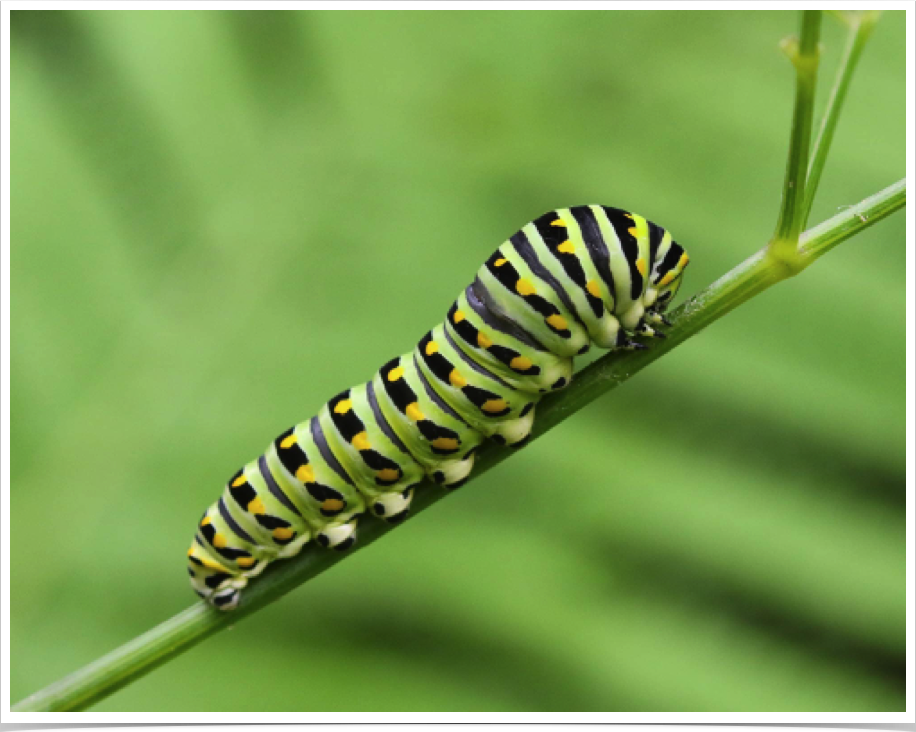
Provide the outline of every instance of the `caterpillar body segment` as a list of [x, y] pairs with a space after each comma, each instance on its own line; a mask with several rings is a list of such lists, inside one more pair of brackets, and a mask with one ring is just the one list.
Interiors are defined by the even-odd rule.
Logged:
[[679, 289], [689, 257], [665, 229], [631, 212], [592, 204], [552, 210], [523, 227], [497, 249], [449, 309], [444, 320], [424, 335], [413, 350], [385, 363], [370, 381], [338, 393], [312, 418], [280, 434], [261, 456], [231, 476], [220, 499], [206, 510], [188, 553], [188, 570], [195, 592], [221, 610], [234, 609], [248, 581], [262, 572], [271, 561], [293, 556], [310, 541], [342, 551], [355, 543], [359, 518], [366, 512], [393, 523], [405, 519], [418, 485], [427, 477], [451, 489], [463, 484], [472, 470], [476, 448], [487, 438], [518, 447], [529, 438], [540, 396], [566, 386], [572, 378], [573, 358], [595, 345], [604, 349], [646, 348], [633, 337], [664, 337], [659, 328], [669, 325], [662, 314]]
[[542, 394], [547, 392], [559, 381], [568, 382], [572, 375], [573, 361], [572, 357], [559, 357], [537, 343], [524, 340], [522, 334], [495, 328], [493, 311], [486, 312], [490, 320], [485, 320], [477, 310], [484, 307], [471, 284], [459, 297], [449, 311], [444, 323], [447, 335], [465, 354], [485, 369], [523, 393]]
[[440, 396], [419, 369], [417, 350], [386, 363], [372, 381], [378, 399], [381, 419], [387, 423], [416, 462], [423, 468], [424, 472], [439, 483], [452, 484], [464, 479], [473, 467], [473, 451], [485, 438], [470, 426], [451, 405]]
[[[322, 408], [319, 418], [332, 450], [359, 490], [370, 504], [386, 496], [406, 493], [421, 482], [425, 476], [423, 469], [411, 456], [394, 435], [390, 437], [380, 428], [369, 397], [368, 384], [363, 384], [340, 393]], [[384, 515], [388, 512], [375, 510], [377, 514]]]
[[478, 273], [478, 280], [498, 307], [497, 311], [508, 315], [524, 330], [538, 336], [538, 341], [550, 352], [560, 356], [573, 357], [588, 344], [588, 337], [582, 325], [574, 315], [565, 295], [559, 287], [554, 287], [547, 269], [537, 265], [538, 274], [534, 273], [529, 265], [535, 265], [536, 261], [524, 258], [519, 249], [519, 242], [525, 242], [522, 251], [528, 253], [532, 251], [520, 233], [513, 236], [513, 242], [504, 244], [487, 261]]

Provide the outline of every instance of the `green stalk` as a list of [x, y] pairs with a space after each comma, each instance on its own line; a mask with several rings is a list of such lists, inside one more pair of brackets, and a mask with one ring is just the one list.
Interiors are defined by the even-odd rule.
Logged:
[[772, 255], [793, 271], [798, 266], [797, 247], [802, 224], [807, 172], [819, 54], [818, 44], [820, 31], [821, 11], [805, 10], [802, 14], [802, 23], [800, 40], [791, 39], [782, 45], [796, 69], [796, 90], [788, 158], [780, 212], [770, 251]]
[[804, 228], [807, 223], [822, 173], [824, 168], [839, 117], [853, 74], [865, 45], [880, 15], [880, 11], [844, 13], [840, 18], [849, 26], [849, 33], [834, 83], [814, 146], [805, 184], [805, 194], [800, 220], [800, 228]]
[[[241, 605], [232, 613], [221, 613], [200, 602], [92, 663], [16, 704], [11, 712], [83, 710], [218, 631], [235, 624], [350, 555], [325, 550], [309, 544], [297, 558], [275, 563], [244, 591]], [[548, 395], [538, 404], [533, 437], [537, 438], [603, 394], [611, 390], [742, 303], [794, 273], [772, 257], [765, 247], [681, 306], [670, 317], [672, 324], [667, 340], [653, 342], [649, 350], [607, 354], [581, 371], [566, 390]], [[903, 207], [906, 201], [905, 180], [900, 181], [805, 233], [797, 252], [800, 268], [804, 268], [837, 245]], [[515, 452], [490, 442], [480, 450], [473, 475], [479, 476]], [[395, 527], [380, 521], [361, 521], [358, 549], [368, 545]], [[448, 494], [430, 483], [418, 492], [412, 508], [415, 516]]]

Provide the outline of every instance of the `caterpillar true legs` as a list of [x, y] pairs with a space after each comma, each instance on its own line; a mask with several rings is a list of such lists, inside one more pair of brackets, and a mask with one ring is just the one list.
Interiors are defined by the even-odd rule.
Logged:
[[662, 314], [678, 290], [689, 257], [666, 230], [637, 215], [617, 209], [593, 205], [554, 210], [529, 223], [500, 246], [450, 308], [444, 321], [425, 334], [413, 350], [386, 363], [370, 381], [337, 394], [312, 418], [282, 433], [262, 455], [231, 477], [221, 498], [206, 510], [188, 554], [191, 585], [200, 596], [221, 609], [234, 609], [248, 580], [260, 574], [271, 560], [294, 556], [309, 540], [341, 551], [355, 543], [359, 516], [366, 512], [396, 523], [406, 516], [415, 491], [426, 476], [453, 489], [466, 480], [473, 466], [475, 449], [488, 437], [518, 447], [529, 438], [537, 403], [544, 393], [565, 387], [572, 379], [573, 359], [594, 344], [605, 349], [646, 347], [632, 337], [664, 337], [657, 329], [668, 323]]

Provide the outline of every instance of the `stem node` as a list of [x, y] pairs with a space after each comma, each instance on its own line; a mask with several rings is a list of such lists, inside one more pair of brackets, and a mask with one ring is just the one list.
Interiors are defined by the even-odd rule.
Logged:
[[768, 259], [778, 271], [774, 273], [779, 280], [788, 278], [797, 274], [805, 268], [806, 264], [798, 248], [798, 241], [774, 238], [769, 244], [766, 250]]

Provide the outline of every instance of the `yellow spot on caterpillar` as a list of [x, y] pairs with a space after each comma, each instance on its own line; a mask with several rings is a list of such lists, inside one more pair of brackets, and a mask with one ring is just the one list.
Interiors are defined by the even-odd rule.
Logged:
[[575, 246], [571, 241], [567, 240], [561, 244], [557, 247], [558, 251], [564, 253], [573, 254], [575, 251]]
[[628, 229], [628, 233], [635, 238], [639, 237], [638, 236], [638, 230], [636, 227], [632, 227]]
[[552, 226], [566, 227], [566, 224], [564, 220], [558, 218], [549, 224]]
[[460, 389], [467, 385], [466, 379], [459, 373], [457, 369], [453, 369], [450, 373], [448, 378], [450, 383], [455, 387]]
[[210, 524], [211, 523], [211, 519], [209, 515], [203, 518], [200, 523], [200, 526], [206, 526]]
[[442, 450], [449, 450], [449, 451], [458, 449], [459, 443], [457, 439], [451, 438], [439, 437], [429, 443], [435, 448]]
[[553, 328], [557, 330], [565, 330], [568, 328], [568, 324], [566, 320], [563, 316], [558, 314], [554, 314], [546, 318], [546, 322]]
[[361, 451], [370, 449], [371, 445], [366, 432], [364, 431], [354, 436], [351, 442], [356, 449]]
[[644, 277], [645, 277], [647, 269], [646, 261], [642, 258], [638, 258], [635, 264], [637, 271]]
[[495, 413], [503, 411], [508, 407], [508, 403], [503, 399], [496, 399], [492, 400], [486, 400], [481, 407], [483, 411], [490, 413]]
[[415, 421], [420, 421], [425, 419], [425, 416], [420, 409], [416, 401], [407, 406], [405, 412], [407, 416], [411, 419]]
[[457, 324], [463, 321], [466, 317], [462, 310], [456, 310], [453, 316], [453, 322]]
[[349, 412], [352, 408], [352, 401], [349, 399], [344, 399], [337, 403], [334, 409], [335, 413], [340, 414], [345, 414]]
[[438, 344], [434, 341], [430, 341], [427, 345], [425, 349], [426, 355], [430, 356], [438, 352], [439, 348]]
[[275, 539], [282, 540], [290, 539], [294, 536], [295, 532], [292, 528], [286, 527], [279, 527], [272, 530], [272, 535]]
[[688, 255], [684, 253], [679, 260], [678, 267], [681, 268], [685, 267], [689, 263], [690, 259]]
[[630, 213], [625, 213], [624, 216], [629, 219], [634, 220], [634, 218], [632, 214]]
[[228, 571], [225, 566], [207, 557], [207, 556], [202, 555], [198, 557], [202, 564], [207, 568], [215, 571], [226, 572]]
[[301, 465], [296, 472], [296, 477], [303, 483], [311, 483], [315, 481], [315, 478], [313, 468], [309, 465]]
[[392, 382], [397, 381], [403, 377], [404, 373], [404, 369], [401, 365], [389, 371], [387, 379]]
[[247, 506], [247, 511], [253, 514], [261, 515], [266, 513], [266, 509], [260, 497], [256, 497], [249, 502]]
[[597, 298], [601, 298], [601, 292], [598, 284], [596, 280], [591, 280], [587, 282], [586, 287], [587, 291], [593, 296]]
[[226, 538], [221, 534], [218, 533], [214, 535], [212, 543], [215, 548], [226, 548], [227, 544]]
[[516, 291], [524, 297], [534, 294], [536, 290], [533, 284], [527, 280], [523, 279], [519, 279], [516, 285]]
[[504, 258], [499, 258], [494, 262], [494, 266], [499, 267], [500, 267], [506, 264], [508, 260]]
[[479, 331], [477, 337], [477, 342], [480, 347], [486, 349], [490, 348], [493, 344], [492, 340], [485, 334], [481, 331]]
[[512, 359], [510, 363], [510, 368], [520, 371], [525, 371], [531, 368], [533, 364], [530, 358], [523, 356], [517, 356]]
[[321, 508], [326, 511], [330, 511], [333, 512], [342, 510], [345, 506], [345, 504], [341, 499], [325, 499], [321, 504]]
[[237, 566], [244, 568], [249, 568], [255, 564], [256, 560], [254, 557], [241, 557], [236, 560]]
[[280, 444], [281, 448], [287, 449], [297, 442], [297, 436], [294, 434], [292, 434], [283, 439]]
[[669, 271], [658, 283], [658, 287], [662, 287], [670, 283], [675, 277], [675, 271]]
[[384, 468], [376, 472], [376, 477], [383, 482], [391, 482], [397, 480], [400, 476], [400, 471], [392, 468]]
[[243, 473], [233, 481], [232, 486], [234, 487], [238, 487], [245, 484], [248, 481]]

